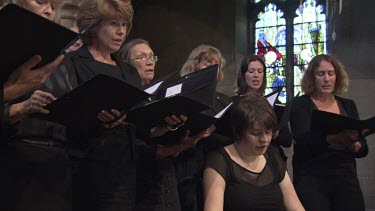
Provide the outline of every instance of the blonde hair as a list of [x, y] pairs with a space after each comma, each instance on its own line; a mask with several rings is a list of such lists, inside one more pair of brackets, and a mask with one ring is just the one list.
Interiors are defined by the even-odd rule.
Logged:
[[306, 94], [309, 95], [316, 91], [315, 76], [315, 72], [318, 68], [319, 67], [321, 62], [324, 61], [329, 62], [334, 68], [336, 76], [336, 80], [334, 89], [333, 94], [341, 94], [346, 92], [348, 88], [349, 82], [349, 78], [345, 70], [343, 65], [334, 57], [331, 55], [325, 54], [321, 54], [323, 55], [318, 55], [313, 58], [310, 62], [306, 71], [302, 79], [301, 84], [302, 91]]
[[[128, 22], [127, 29], [127, 35], [130, 31], [132, 26], [132, 20], [134, 12], [132, 7], [131, 0], [84, 0], [80, 7], [80, 9], [77, 15], [77, 25], [80, 31], [84, 29], [97, 18], [100, 17], [111, 19], [118, 19], [123, 18]], [[86, 35], [82, 37], [83, 42], [88, 45], [92, 44], [93, 39], [96, 35], [95, 31], [95, 27], [90, 29]]]
[[198, 70], [197, 66], [202, 60], [207, 59], [211, 59], [216, 56], [219, 58], [220, 62], [219, 66], [220, 70], [218, 76], [218, 81], [222, 81], [224, 77], [223, 70], [222, 70], [225, 64], [225, 60], [220, 51], [216, 48], [212, 46], [208, 45], [201, 45], [197, 47], [196, 47], [190, 54], [188, 59], [183, 66], [180, 75], [183, 76]]

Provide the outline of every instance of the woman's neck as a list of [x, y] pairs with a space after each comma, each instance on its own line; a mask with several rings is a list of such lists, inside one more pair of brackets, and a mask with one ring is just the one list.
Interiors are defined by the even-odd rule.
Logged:
[[114, 60], [113, 60], [111, 56], [111, 52], [110, 51], [102, 50], [99, 46], [94, 44], [95, 45], [92, 45], [88, 46], [89, 52], [90, 52], [94, 59], [100, 62], [109, 64], [114, 65], [116, 64]]
[[326, 94], [318, 92], [315, 92], [310, 95], [311, 97], [314, 101], [325, 102], [331, 102], [335, 100], [334, 96], [331, 94]]
[[244, 145], [237, 141], [238, 142], [233, 143], [234, 148], [236, 151], [239, 157], [243, 162], [248, 164], [251, 163], [259, 162], [259, 160], [264, 156], [262, 155], [254, 155], [250, 153], [247, 151], [246, 150], [248, 147]]

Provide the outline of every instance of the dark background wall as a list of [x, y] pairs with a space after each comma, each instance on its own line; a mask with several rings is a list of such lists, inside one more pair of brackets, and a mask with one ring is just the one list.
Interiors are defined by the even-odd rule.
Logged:
[[[220, 49], [227, 60], [228, 64], [225, 69], [226, 79], [221, 87], [230, 88], [229, 84], [234, 82], [234, 74], [238, 68], [238, 64], [243, 56], [247, 53], [248, 46], [247, 31], [247, 0], [192, 0], [188, 1], [176, 0], [132, 0], [135, 10], [133, 28], [128, 39], [140, 37], [150, 41], [153, 49], [160, 59], [157, 65], [157, 77], [180, 68], [194, 48], [200, 44], [207, 44], [212, 45]], [[352, 1], [348, 0], [343, 0], [342, 13], [334, 19], [336, 35], [336, 40], [332, 41], [333, 47], [330, 51], [341, 59], [347, 67], [351, 78], [375, 78], [375, 72], [371, 70], [375, 65], [375, 60], [373, 54], [375, 43], [373, 37], [375, 30], [373, 19], [375, 2], [371, 0]], [[231, 91], [223, 89], [227, 94]]]
[[[224, 71], [225, 76], [230, 87], [233, 83], [232, 75], [233, 75], [235, 32], [235, 8], [236, 2], [228, 0], [191, 0], [187, 1], [175, 0], [139, 0], [133, 2], [135, 13], [132, 30], [128, 40], [132, 38], [143, 38], [149, 41], [153, 50], [159, 58], [156, 68], [156, 76], [158, 77], [181, 68], [192, 50], [200, 44], [207, 44], [219, 48], [227, 61], [227, 65]], [[225, 87], [225, 84], [220, 85]]]
[[375, 78], [375, 73], [374, 69], [375, 65], [375, 58], [374, 54], [375, 48], [375, 25], [374, 21], [375, 9], [375, 1], [371, 0], [352, 1], [348, 0], [343, 0], [343, 6], [341, 15], [338, 16], [334, 22], [336, 27], [337, 40], [333, 42], [333, 51], [345, 64], [352, 79], [361, 78]]

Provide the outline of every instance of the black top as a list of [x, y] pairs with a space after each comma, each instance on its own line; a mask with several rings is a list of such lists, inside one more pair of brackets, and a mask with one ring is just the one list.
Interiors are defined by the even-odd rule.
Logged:
[[284, 210], [284, 206], [283, 195], [279, 184], [284, 179], [286, 170], [286, 164], [282, 159], [275, 149], [270, 146], [264, 155], [266, 159], [266, 164], [263, 170], [259, 173], [252, 172], [244, 168], [231, 159], [231, 158], [224, 148], [213, 151], [209, 154], [208, 154], [206, 166], [212, 168], [222, 176], [226, 183], [224, 195], [224, 210]]
[[[104, 74], [124, 81], [136, 87], [141, 87], [141, 82], [140, 77], [136, 69], [132, 66], [114, 57], [113, 58], [117, 65], [117, 66], [103, 63], [95, 60], [89, 51], [87, 46], [85, 45], [81, 47], [81, 48], [74, 52], [69, 53], [65, 59], [64, 66], [60, 64], [60, 69], [66, 68], [70, 73], [70, 80], [74, 87], [88, 80], [98, 74]], [[91, 134], [93, 139], [89, 141], [90, 154], [90, 158], [103, 160], [112, 159], [118, 155], [118, 159], [124, 156], [131, 156], [134, 158], [133, 150], [135, 142], [135, 127], [129, 123], [125, 125], [120, 125], [112, 129], [98, 128], [97, 134]], [[133, 155], [121, 155], [121, 151], [126, 151], [130, 147]]]
[[[32, 140], [45, 141], [52, 140], [58, 142], [66, 142], [67, 138], [66, 132], [66, 128], [62, 125], [52, 122], [44, 120], [42, 114], [37, 117], [32, 115], [21, 120], [12, 125], [10, 124], [9, 119], [9, 112], [10, 106], [17, 103], [22, 102], [30, 98], [34, 92], [31, 92], [17, 99], [5, 103], [4, 110], [5, 129], [4, 131], [10, 140], [14, 140], [27, 139]], [[52, 71], [50, 75], [46, 80], [44, 84], [39, 88], [39, 90], [50, 93], [57, 98], [68, 92], [72, 90], [72, 86], [69, 80], [69, 75], [66, 69], [62, 68], [61, 70], [57, 71]]]
[[[366, 139], [361, 139], [360, 142], [362, 146], [359, 152], [355, 153], [351, 152], [347, 149], [339, 146], [331, 146], [327, 143], [326, 138], [327, 135], [320, 131], [313, 132], [310, 127], [311, 121], [311, 115], [312, 111], [318, 109], [311, 99], [309, 95], [303, 95], [293, 100], [291, 105], [290, 122], [292, 132], [294, 140], [295, 140], [293, 162], [294, 177], [297, 177], [301, 175], [320, 175], [324, 176], [333, 175], [356, 175], [356, 165], [355, 158], [363, 157], [368, 154], [368, 148]], [[343, 98], [335, 96], [340, 109], [340, 114], [348, 116], [355, 119], [358, 119], [358, 112], [355, 104], [353, 100]]]

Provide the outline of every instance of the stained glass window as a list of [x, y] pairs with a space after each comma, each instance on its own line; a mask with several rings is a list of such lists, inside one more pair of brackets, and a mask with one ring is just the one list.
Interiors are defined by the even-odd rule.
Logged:
[[265, 95], [282, 87], [283, 88], [278, 100], [282, 103], [286, 103], [286, 93], [285, 84], [287, 75], [285, 70], [286, 62], [286, 54], [287, 50], [293, 50], [294, 60], [294, 95], [301, 94], [300, 83], [304, 70], [312, 58], [316, 55], [326, 53], [327, 49], [326, 40], [326, 19], [322, 5], [316, 5], [316, 0], [306, 0], [303, 4], [302, 12], [298, 7], [296, 10], [296, 17], [294, 20], [294, 32], [293, 36], [294, 44], [294, 49], [286, 49], [286, 30], [285, 19], [283, 18], [284, 12], [278, 8], [275, 4], [271, 3], [265, 6], [264, 10], [258, 13], [258, 20], [255, 24], [255, 53], [264, 59], [267, 67], [266, 73], [267, 81], [267, 86]]
[[312, 58], [317, 55], [327, 53], [326, 32], [326, 16], [323, 12], [323, 5], [316, 5], [316, 0], [306, 0], [303, 5], [303, 10], [297, 9], [296, 12], [297, 16], [294, 20], [294, 83], [295, 87], [294, 94], [302, 93], [300, 87], [300, 83], [305, 69]]

